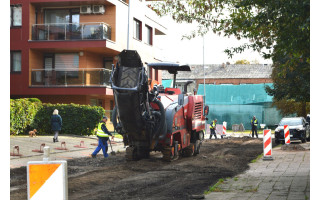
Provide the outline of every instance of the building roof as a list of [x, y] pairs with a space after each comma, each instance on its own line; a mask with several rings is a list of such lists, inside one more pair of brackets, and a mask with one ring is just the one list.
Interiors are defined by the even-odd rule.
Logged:
[[[217, 64], [210, 65], [205, 65], [205, 79], [226, 79], [233, 78], [237, 79], [244, 78], [271, 78], [272, 69], [272, 65], [254, 64], [231, 65]], [[182, 71], [177, 73], [177, 79], [203, 79], [203, 65], [190, 65], [191, 72], [184, 72]], [[172, 79], [173, 76], [166, 71], [162, 71], [162, 79]]]

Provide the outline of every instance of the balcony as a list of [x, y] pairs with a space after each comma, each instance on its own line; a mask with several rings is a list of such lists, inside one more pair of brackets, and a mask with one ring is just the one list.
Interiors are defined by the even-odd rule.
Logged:
[[73, 69], [70, 68], [66, 69], [57, 69], [53, 70], [37, 69], [32, 69], [31, 74], [31, 86], [42, 87], [103, 87], [110, 86], [109, 80], [111, 74], [111, 70], [102, 68], [75, 68]]
[[39, 41], [53, 41], [76, 40], [102, 40], [106, 39], [111, 40], [111, 26], [104, 23], [62, 23], [64, 24], [56, 23], [52, 23], [50, 24], [34, 24], [32, 27], [32, 40]]

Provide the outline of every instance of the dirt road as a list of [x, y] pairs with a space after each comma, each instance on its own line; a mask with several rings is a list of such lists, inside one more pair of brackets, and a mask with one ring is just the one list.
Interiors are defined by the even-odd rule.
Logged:
[[[248, 163], [262, 153], [262, 140], [258, 139], [244, 138], [233, 138], [229, 139], [204, 141], [201, 147], [201, 151], [199, 155], [192, 157], [183, 157], [170, 163], [161, 160], [161, 153], [152, 153], [149, 159], [127, 162], [124, 157], [124, 153], [119, 153], [106, 159], [100, 157], [93, 159], [88, 157], [71, 160], [68, 160], [68, 176], [69, 200], [84, 199], [160, 199], [185, 199], [189, 195], [201, 194], [221, 178], [232, 177], [248, 169]], [[16, 200], [27, 199], [26, 172], [26, 167], [11, 170], [11, 200]]]

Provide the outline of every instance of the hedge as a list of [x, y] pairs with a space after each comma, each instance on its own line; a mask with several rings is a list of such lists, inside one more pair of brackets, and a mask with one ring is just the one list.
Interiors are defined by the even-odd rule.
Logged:
[[[14, 123], [11, 124], [10, 131], [16, 134], [22, 133], [27, 134], [27, 132], [33, 129], [37, 129], [38, 132], [37, 135], [46, 134], [52, 134], [51, 127], [51, 117], [54, 109], [58, 109], [59, 114], [62, 118], [62, 124], [63, 122], [61, 133], [63, 134], [90, 135], [94, 133], [94, 129], [96, 128], [98, 123], [102, 118], [105, 113], [104, 108], [97, 106], [93, 106], [73, 104], [42, 104], [36, 101], [32, 102], [29, 101], [21, 106], [20, 99], [18, 100], [11, 100], [11, 102], [15, 102], [11, 108], [11, 122], [14, 120]], [[25, 116], [30, 116], [28, 122], [19, 124], [20, 120], [26, 118]], [[21, 110], [26, 110], [26, 112], [21, 112]], [[31, 107], [37, 105], [39, 107]], [[14, 124], [16, 126], [11, 126]], [[28, 108], [30, 107], [33, 109]]]
[[103, 108], [98, 106], [93, 106], [73, 104], [43, 104], [43, 107], [38, 112], [35, 117], [34, 123], [32, 125], [37, 129], [40, 134], [52, 134], [51, 127], [51, 117], [54, 109], [57, 109], [62, 119], [62, 128], [61, 133], [66, 134], [85, 135], [89, 135], [93, 134], [94, 130], [99, 122], [102, 118], [105, 112]]
[[26, 98], [22, 99], [10, 99], [10, 134], [19, 134], [25, 132], [30, 129], [30, 125], [33, 123], [35, 115], [36, 115], [38, 111], [42, 108], [42, 104], [40, 100], [38, 99], [32, 98], [31, 100]]

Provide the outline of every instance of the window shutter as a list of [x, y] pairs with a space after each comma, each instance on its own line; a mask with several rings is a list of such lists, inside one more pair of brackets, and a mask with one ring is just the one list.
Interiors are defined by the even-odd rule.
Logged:
[[79, 57], [78, 53], [69, 53], [67, 54], [55, 54], [55, 69], [63, 69], [67, 71], [69, 70], [72, 71], [78, 71], [79, 67]]

